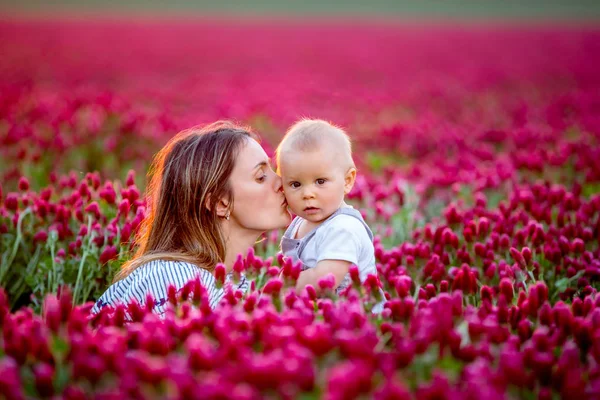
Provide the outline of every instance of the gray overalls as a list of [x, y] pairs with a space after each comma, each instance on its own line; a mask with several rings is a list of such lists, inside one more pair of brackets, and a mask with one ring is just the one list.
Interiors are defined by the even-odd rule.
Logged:
[[[320, 227], [326, 222], [340, 215], [349, 215], [359, 220], [365, 228], [371, 240], [373, 240], [373, 234], [371, 230], [365, 222], [359, 211], [350, 207], [340, 207], [320, 225], [311, 231], [301, 239], [293, 239], [292, 237], [297, 227], [302, 220], [299, 218], [295, 218], [287, 229], [283, 236], [281, 243], [281, 250], [284, 255], [292, 258], [294, 262], [301, 260], [302, 253], [309, 241], [313, 238]], [[352, 281], [348, 273], [345, 277], [336, 290], [337, 293], [349, 286]], [[303, 265], [303, 270], [315, 267], [315, 265]]]

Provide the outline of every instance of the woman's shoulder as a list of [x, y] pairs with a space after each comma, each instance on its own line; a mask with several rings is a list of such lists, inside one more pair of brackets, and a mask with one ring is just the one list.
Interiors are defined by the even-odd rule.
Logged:
[[130, 275], [136, 274], [143, 274], [147, 275], [165, 271], [171, 271], [185, 273], [201, 274], [205, 273], [210, 274], [207, 270], [189, 262], [176, 260], [157, 259], [149, 261], [141, 265], [133, 271]]
[[188, 281], [198, 277], [205, 285], [212, 281], [213, 276], [208, 270], [201, 268], [194, 264], [188, 262], [172, 260], [164, 260], [160, 259], [150, 261], [140, 266], [124, 279], [124, 281], [129, 279], [129, 283], [135, 283], [142, 284], [146, 282], [151, 284], [155, 281], [161, 285], [151, 285], [155, 287], [159, 286], [164, 287], [171, 284], [178, 288], [183, 287]]

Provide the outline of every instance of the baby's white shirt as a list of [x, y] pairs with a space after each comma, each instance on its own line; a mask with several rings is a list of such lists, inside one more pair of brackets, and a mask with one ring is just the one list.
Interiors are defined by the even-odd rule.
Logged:
[[[363, 283], [369, 274], [377, 275], [372, 234], [359, 212], [350, 207], [344, 207], [344, 210], [340, 209], [320, 225], [300, 239], [294, 239], [298, 229], [304, 219], [296, 216], [282, 239], [282, 251], [285, 256], [291, 257], [295, 261], [301, 260], [306, 268], [314, 268], [321, 260], [342, 260], [350, 262], [358, 267], [360, 279]], [[347, 276], [340, 288], [346, 287], [349, 283], [349, 276]]]

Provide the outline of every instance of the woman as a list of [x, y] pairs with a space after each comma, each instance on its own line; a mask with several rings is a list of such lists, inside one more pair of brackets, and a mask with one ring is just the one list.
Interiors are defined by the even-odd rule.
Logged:
[[[249, 130], [227, 122], [220, 121], [199, 129], [195, 128], [178, 133], [156, 156], [150, 170], [151, 177], [147, 191], [148, 211], [137, 238], [138, 250], [134, 258], [125, 264], [116, 276], [115, 281], [99, 299], [91, 311], [96, 313], [105, 305], [125, 304], [134, 299], [143, 304], [148, 293], [154, 297], [157, 305], [153, 311], [162, 316], [169, 284], [181, 289], [189, 280], [199, 277], [209, 294], [210, 306], [215, 308], [224, 294], [223, 289], [217, 289], [212, 272], [218, 263], [223, 263], [229, 273], [238, 254], [246, 252], [264, 231], [286, 227], [290, 221], [281, 181], [271, 167], [268, 156]], [[249, 284], [243, 279], [238, 285], [239, 289], [246, 290]]]

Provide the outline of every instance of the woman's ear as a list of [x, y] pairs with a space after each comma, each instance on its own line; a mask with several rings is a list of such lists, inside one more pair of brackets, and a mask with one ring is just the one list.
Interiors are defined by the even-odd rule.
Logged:
[[352, 168], [349, 168], [345, 175], [344, 182], [344, 193], [347, 194], [351, 191], [354, 185], [356, 177], [357, 171], [355, 167], [350, 167]]
[[[229, 209], [229, 202], [224, 199], [220, 199], [215, 205], [217, 216], [222, 218], [226, 218], [228, 217], [230, 212]], [[206, 209], [210, 211], [212, 210], [211, 205], [212, 195], [208, 194], [204, 204]]]
[[226, 201], [222, 199], [221, 199], [217, 202], [216, 206], [217, 216], [220, 217], [225, 218], [229, 220], [230, 213], [229, 206], [229, 202]]

